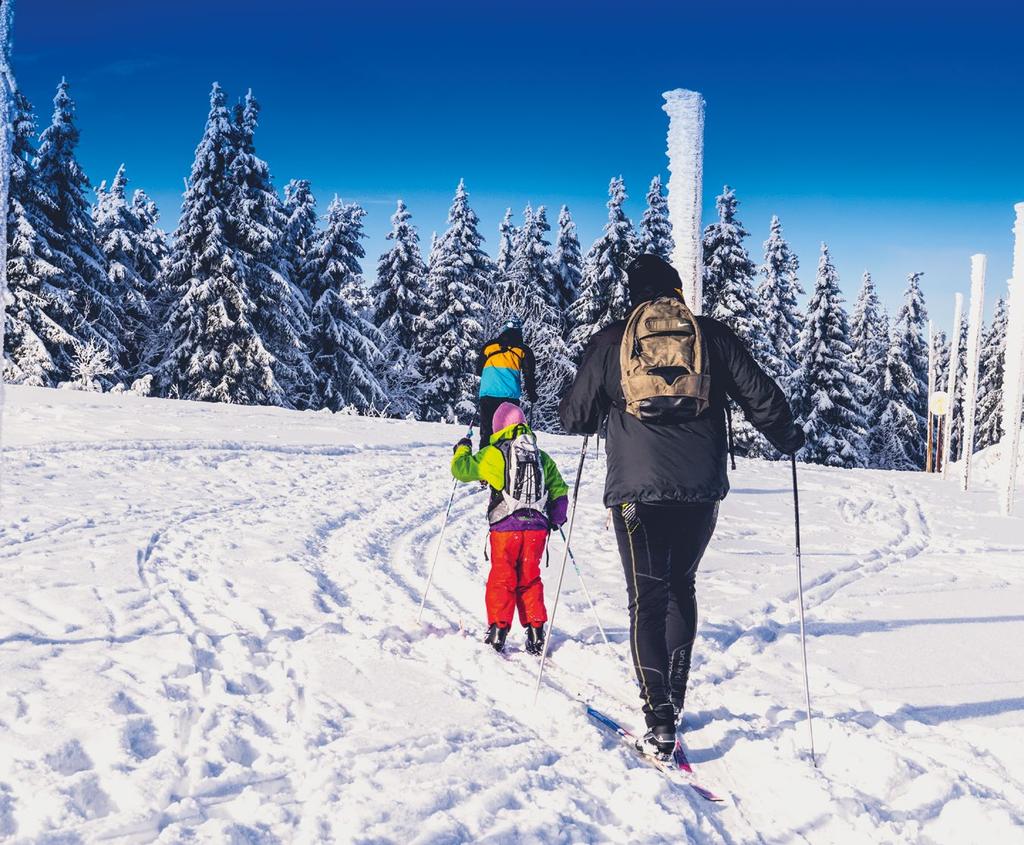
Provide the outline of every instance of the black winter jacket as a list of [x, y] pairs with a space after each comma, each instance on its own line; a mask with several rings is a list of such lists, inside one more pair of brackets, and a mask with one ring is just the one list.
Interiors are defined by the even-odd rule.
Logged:
[[606, 448], [608, 464], [604, 501], [607, 508], [628, 502], [661, 503], [695, 503], [720, 501], [730, 489], [727, 475], [726, 394], [735, 400], [753, 425], [780, 451], [789, 455], [804, 444], [803, 430], [796, 426], [783, 392], [758, 365], [735, 334], [724, 324], [707, 317], [697, 317], [708, 351], [712, 384], [709, 409], [694, 421], [678, 424], [648, 424], [625, 412], [619, 356], [626, 321], [616, 322], [594, 335], [585, 351], [575, 381], [560, 404], [561, 425], [570, 433], [595, 434], [603, 418], [608, 415]]

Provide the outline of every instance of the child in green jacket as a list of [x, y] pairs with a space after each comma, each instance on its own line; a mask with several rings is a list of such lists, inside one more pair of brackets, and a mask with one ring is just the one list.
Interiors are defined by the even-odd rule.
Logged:
[[527, 424], [521, 409], [512, 403], [502, 403], [494, 413], [491, 442], [476, 454], [471, 453], [471, 440], [464, 438], [456, 445], [451, 465], [453, 477], [462, 482], [486, 481], [491, 489], [488, 516], [490, 527], [491, 567], [485, 595], [489, 626], [485, 641], [497, 651], [503, 651], [515, 608], [527, 633], [527, 651], [539, 655], [543, 649], [547, 617], [540, 574], [540, 561], [544, 554], [549, 531], [564, 524], [567, 516], [568, 489], [552, 458], [536, 446], [536, 437]]

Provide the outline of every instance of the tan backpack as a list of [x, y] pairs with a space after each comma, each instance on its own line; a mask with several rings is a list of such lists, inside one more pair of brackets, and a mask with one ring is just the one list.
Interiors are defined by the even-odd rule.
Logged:
[[629, 315], [620, 349], [621, 381], [627, 412], [646, 422], [665, 423], [681, 422], [693, 419], [705, 411], [710, 405], [710, 383], [709, 364], [705, 342], [697, 320], [681, 297], [664, 296], [641, 304]]

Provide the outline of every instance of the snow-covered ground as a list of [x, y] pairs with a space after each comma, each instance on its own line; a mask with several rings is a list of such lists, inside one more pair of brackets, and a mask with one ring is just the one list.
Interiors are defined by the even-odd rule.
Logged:
[[[925, 475], [801, 468], [810, 663], [820, 767], [807, 762], [795, 600], [789, 467], [742, 461], [698, 581], [702, 618], [687, 719], [687, 742], [700, 777], [729, 800], [713, 806], [639, 762], [583, 716], [580, 699], [638, 726], [638, 702], [628, 669], [622, 573], [600, 501], [604, 460], [588, 460], [574, 547], [615, 650], [601, 643], [574, 573], [569, 570], [547, 677], [536, 707], [531, 703], [537, 660], [523, 653], [518, 629], [506, 658], [483, 648], [484, 498], [475, 485], [459, 489], [423, 625], [414, 621], [432, 546], [452, 486], [446, 469], [455, 427], [11, 387], [5, 408], [0, 573], [0, 836], [3, 842], [453, 843], [457, 842], [1024, 843], [1024, 518], [996, 517], [995, 492], [982, 481], [970, 495]], [[568, 476], [574, 469], [579, 439], [541, 437]], [[546, 581], [553, 591], [561, 544], [556, 539]]]

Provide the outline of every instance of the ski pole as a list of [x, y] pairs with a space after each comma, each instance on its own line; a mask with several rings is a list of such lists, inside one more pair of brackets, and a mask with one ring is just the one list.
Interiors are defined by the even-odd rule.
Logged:
[[800, 634], [804, 680], [805, 698], [810, 751], [812, 763], [816, 767], [811, 710], [811, 703], [808, 672], [805, 627], [800, 536], [799, 510], [796, 455], [791, 455], [795, 523], [795, 556], [798, 584]]
[[581, 450], [575, 481], [568, 523], [568, 529], [565, 535], [565, 550], [562, 561], [549, 623], [548, 635], [545, 639], [535, 690], [534, 699], [534, 705], [538, 698], [548, 651], [551, 642], [554, 629], [554, 621], [566, 566], [569, 555], [569, 543], [572, 533], [581, 478], [589, 439], [589, 435], [585, 435]]
[[[417, 616], [417, 623], [421, 622], [426, 599], [430, 589], [434, 572], [439, 556], [444, 534], [453, 504], [456, 491], [459, 483], [457, 479], [453, 482], [451, 494], [449, 499], [440, 531], [438, 535], [425, 589], [422, 596]], [[466, 438], [472, 439], [475, 417], [467, 430]]]
[[611, 648], [611, 644], [604, 630], [597, 613], [596, 607], [586, 586], [585, 582], [569, 545], [565, 533], [560, 526], [559, 531], [565, 543], [569, 558], [575, 570], [591, 609], [598, 628], [606, 644]]

